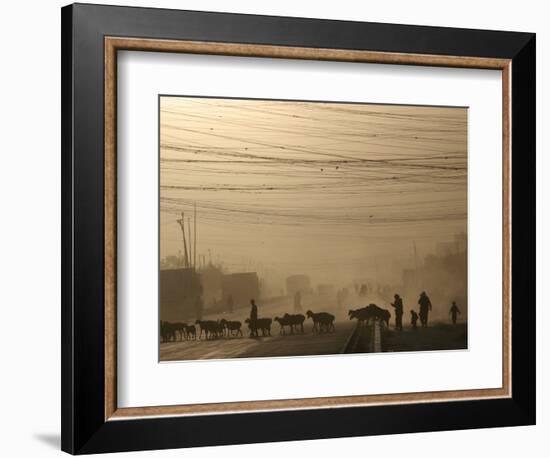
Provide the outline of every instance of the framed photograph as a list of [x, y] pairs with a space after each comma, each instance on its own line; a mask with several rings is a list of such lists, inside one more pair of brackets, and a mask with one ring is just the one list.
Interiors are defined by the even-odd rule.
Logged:
[[535, 34], [524, 33], [76, 4], [62, 10], [62, 449], [77, 454], [535, 424]]

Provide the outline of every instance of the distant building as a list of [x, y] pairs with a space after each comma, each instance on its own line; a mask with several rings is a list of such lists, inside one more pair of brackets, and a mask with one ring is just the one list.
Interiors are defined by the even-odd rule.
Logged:
[[465, 233], [459, 233], [454, 236], [453, 241], [449, 242], [444, 242], [437, 244], [436, 249], [436, 254], [439, 256], [444, 256], [457, 254], [463, 252], [467, 251], [467, 237]]
[[417, 269], [403, 269], [402, 274], [402, 281], [404, 289], [408, 290], [409, 289], [413, 289], [418, 287], [418, 273]]
[[255, 299], [258, 300], [260, 295], [259, 280], [256, 272], [246, 272], [242, 273], [225, 274], [222, 278], [222, 301], [227, 301], [230, 296], [234, 307], [235, 308], [244, 307], [249, 305], [251, 299]]
[[195, 270], [191, 268], [161, 270], [159, 279], [160, 301], [160, 320], [173, 322], [194, 319], [203, 312], [197, 310], [198, 303], [202, 302], [202, 288], [199, 276]]
[[453, 254], [457, 251], [457, 247], [455, 243], [453, 242], [441, 242], [436, 245], [435, 255], [440, 256], [446, 256], [452, 254]]
[[467, 251], [468, 245], [467, 234], [464, 232], [457, 234], [454, 236], [457, 252], [463, 252]]
[[336, 296], [336, 291], [334, 285], [330, 284], [319, 284], [317, 287], [317, 292], [319, 296], [332, 297]]
[[200, 279], [203, 290], [203, 296], [205, 308], [209, 308], [213, 306], [218, 302], [223, 299], [222, 294], [222, 280], [224, 275], [222, 271], [219, 267], [209, 263], [206, 267], [202, 268], [199, 272]]
[[311, 282], [309, 276], [301, 274], [297, 274], [299, 275], [294, 275], [287, 277], [286, 282], [286, 288], [288, 296], [294, 296], [298, 292], [303, 293], [309, 293], [311, 290]]

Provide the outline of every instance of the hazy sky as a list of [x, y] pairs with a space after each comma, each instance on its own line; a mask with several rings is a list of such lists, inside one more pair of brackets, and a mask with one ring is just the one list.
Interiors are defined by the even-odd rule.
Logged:
[[197, 253], [208, 255], [208, 251], [231, 272], [255, 270], [264, 275], [283, 278], [288, 274], [307, 273], [318, 281], [376, 272], [380, 269], [410, 265], [413, 258], [413, 240], [421, 256], [434, 249], [437, 243], [451, 240], [456, 233], [466, 231], [467, 197], [467, 109], [384, 105], [162, 97], [160, 103], [161, 257], [183, 252], [181, 230], [176, 221], [183, 210], [191, 217], [194, 203], [197, 208]]

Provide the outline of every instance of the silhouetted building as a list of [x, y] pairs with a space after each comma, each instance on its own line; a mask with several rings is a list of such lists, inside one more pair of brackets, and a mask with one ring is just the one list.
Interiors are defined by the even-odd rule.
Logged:
[[225, 274], [222, 278], [222, 298], [232, 297], [233, 308], [248, 307], [251, 299], [258, 299], [260, 295], [259, 280], [256, 272], [246, 272], [242, 273]]
[[438, 244], [434, 253], [427, 254], [415, 269], [403, 269], [402, 274], [402, 285], [403, 297], [407, 298], [415, 304], [419, 293], [423, 290], [427, 291], [434, 306], [433, 314], [435, 320], [448, 319], [446, 304], [454, 300], [461, 304], [463, 311], [463, 318], [467, 319], [468, 300], [467, 295], [468, 280], [467, 257], [467, 234], [461, 233], [454, 236], [451, 242]]
[[195, 318], [198, 299], [202, 298], [202, 288], [199, 276], [195, 270], [191, 268], [183, 268], [179, 269], [161, 270], [159, 279], [160, 301], [160, 320], [173, 322], [182, 321]]
[[207, 309], [219, 301], [227, 298], [222, 296], [222, 279], [224, 275], [221, 269], [211, 263], [210, 263], [199, 271], [200, 280], [202, 285], [204, 305]]
[[465, 233], [459, 233], [454, 236], [452, 241], [448, 242], [444, 242], [437, 244], [436, 249], [436, 255], [441, 256], [453, 255], [458, 254], [467, 250], [467, 237]]
[[418, 273], [417, 269], [403, 269], [402, 276], [402, 281], [404, 289], [406, 290], [418, 288]]

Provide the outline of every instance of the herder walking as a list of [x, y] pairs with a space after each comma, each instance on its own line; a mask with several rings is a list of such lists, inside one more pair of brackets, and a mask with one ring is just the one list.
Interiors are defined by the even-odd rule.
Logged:
[[419, 315], [422, 327], [428, 327], [428, 317], [429, 313], [432, 309], [432, 305], [430, 300], [426, 293], [423, 291], [420, 296], [418, 303], [420, 306], [420, 311]]
[[258, 317], [258, 309], [254, 299], [251, 299], [250, 304], [251, 302], [250, 321], [251, 337], [258, 337], [258, 332], [256, 324]]
[[394, 303], [389, 304], [395, 309], [395, 329], [398, 330], [402, 330], [403, 303], [402, 299], [398, 294], [394, 294]]

